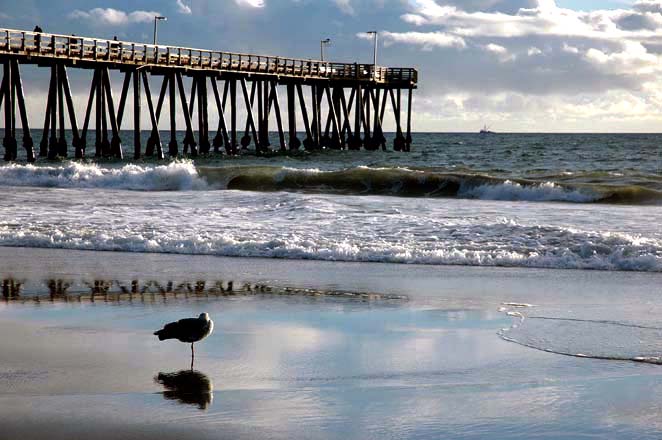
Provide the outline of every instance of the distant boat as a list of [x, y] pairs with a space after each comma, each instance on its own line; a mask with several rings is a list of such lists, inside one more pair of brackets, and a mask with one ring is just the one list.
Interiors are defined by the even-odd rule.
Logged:
[[495, 132], [490, 129], [491, 128], [486, 125], [484, 125], [484, 126], [480, 131], [479, 133], [482, 134], [495, 134]]

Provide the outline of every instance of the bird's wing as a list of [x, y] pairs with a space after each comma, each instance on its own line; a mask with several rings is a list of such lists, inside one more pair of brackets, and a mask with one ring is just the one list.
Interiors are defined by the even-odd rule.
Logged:
[[206, 326], [206, 321], [196, 318], [185, 318], [187, 319], [182, 319], [177, 322], [177, 324], [181, 330], [186, 331], [198, 331], [202, 329]]

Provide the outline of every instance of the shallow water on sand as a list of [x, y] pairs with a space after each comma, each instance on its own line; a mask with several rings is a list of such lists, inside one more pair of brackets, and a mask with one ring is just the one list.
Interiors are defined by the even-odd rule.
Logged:
[[[662, 369], [656, 365], [565, 357], [529, 348], [500, 339], [498, 332], [520, 322], [504, 313], [528, 302], [542, 316], [552, 311], [588, 315], [598, 310], [600, 317], [652, 323], [660, 306], [660, 274], [316, 262], [0, 248], [5, 265], [0, 275], [21, 284], [20, 295], [0, 302], [1, 330], [7, 337], [0, 339], [3, 356], [0, 365], [0, 420], [9, 438], [74, 437], [117, 438], [353, 438], [575, 438], [585, 436], [605, 438], [658, 438], [662, 430], [657, 417], [662, 404], [657, 390]], [[205, 311], [216, 321], [213, 335], [196, 346], [195, 372], [189, 374], [190, 348], [176, 341], [159, 342], [151, 333], [164, 323]], [[140, 287], [156, 279], [162, 286], [222, 281], [222, 286], [267, 285], [273, 289], [255, 294], [227, 294], [149, 291], [130, 296], [120, 290], [135, 279]], [[404, 296], [396, 299], [326, 296], [325, 290], [383, 293]], [[74, 285], [66, 296], [49, 296], [51, 281]], [[318, 295], [279, 294], [278, 287], [318, 289]], [[109, 281], [109, 290], [89, 300], [96, 281]], [[549, 337], [560, 343], [571, 335], [550, 328]], [[648, 308], [627, 307], [631, 304], [649, 304]], [[610, 341], [594, 338], [603, 347]], [[176, 269], [183, 266], [192, 268], [185, 273]]]

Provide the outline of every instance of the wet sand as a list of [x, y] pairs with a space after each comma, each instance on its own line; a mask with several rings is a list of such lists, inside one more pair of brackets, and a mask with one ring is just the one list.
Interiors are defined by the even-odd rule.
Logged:
[[[0, 423], [3, 439], [69, 438], [328, 439], [437, 438], [660, 438], [662, 426], [658, 419], [662, 398], [658, 391], [662, 370], [660, 366], [564, 357], [524, 347], [500, 339], [496, 333], [514, 322], [501, 309], [507, 301], [572, 310], [612, 307], [616, 316], [631, 303], [649, 304], [652, 311], [661, 305], [662, 274], [365, 264], [89, 252], [34, 249], [0, 248], [0, 279], [13, 281], [17, 295], [0, 303]], [[164, 323], [206, 311], [216, 320], [213, 336], [196, 346], [195, 374], [188, 373], [190, 354], [187, 345], [174, 341], [159, 342], [151, 333]], [[407, 299], [292, 294], [296, 288], [401, 295]], [[210, 292], [215, 285], [227, 288], [231, 280], [236, 291], [246, 284], [273, 286], [273, 290], [254, 294]], [[89, 299], [95, 287], [106, 286], [110, 296], [97, 293], [94, 302]], [[156, 288], [170, 284], [180, 291], [163, 294]], [[66, 287], [66, 295], [49, 295], [58, 284]], [[142, 295], [119, 295], [134, 285]], [[204, 281], [203, 293], [194, 291]]]

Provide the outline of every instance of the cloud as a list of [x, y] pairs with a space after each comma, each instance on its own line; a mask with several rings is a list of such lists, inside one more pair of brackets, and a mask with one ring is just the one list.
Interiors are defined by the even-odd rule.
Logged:
[[176, 0], [176, 3], [178, 10], [179, 13], [188, 15], [192, 13], [191, 7], [185, 4], [184, 4], [182, 0]]
[[333, 0], [333, 1], [337, 6], [340, 10], [342, 12], [345, 14], [350, 15], [354, 15], [355, 11], [351, 4], [350, 0]]
[[264, 0], [235, 0], [236, 3], [241, 6], [247, 6], [255, 8], [261, 8], [265, 6], [265, 4]]
[[155, 15], [160, 15], [160, 12], [138, 10], [129, 13], [111, 8], [95, 8], [88, 11], [75, 10], [69, 14], [68, 18], [79, 20], [83, 20], [87, 22], [91, 25], [120, 26], [126, 25], [132, 23], [150, 22]]
[[[419, 46], [426, 51], [436, 47], [447, 48], [447, 47], [460, 48], [464, 48], [466, 44], [463, 38], [441, 32], [408, 32], [400, 33], [383, 31], [379, 34], [386, 46], [397, 43], [409, 44]], [[365, 39], [372, 39], [372, 36], [361, 32], [357, 37]]]

